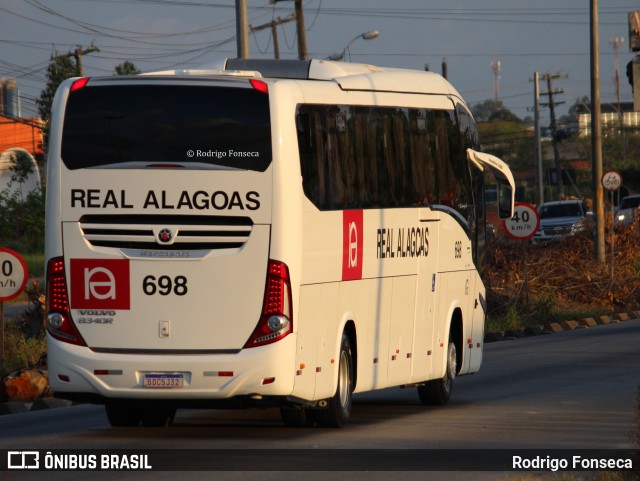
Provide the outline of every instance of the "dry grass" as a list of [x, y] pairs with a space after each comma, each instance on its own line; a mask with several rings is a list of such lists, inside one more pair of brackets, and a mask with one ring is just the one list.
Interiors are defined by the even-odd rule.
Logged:
[[640, 231], [634, 225], [616, 232], [614, 243], [615, 256], [613, 276], [611, 272], [610, 233], [606, 232], [607, 246], [607, 258], [605, 263], [594, 261], [594, 247], [590, 232], [567, 237], [561, 241], [544, 245], [530, 245], [521, 241], [503, 240], [489, 247], [485, 264], [484, 280], [487, 290], [490, 318], [504, 318], [507, 327], [552, 321], [558, 316], [566, 316], [575, 313], [593, 313], [606, 314], [614, 312], [626, 312], [640, 307]]

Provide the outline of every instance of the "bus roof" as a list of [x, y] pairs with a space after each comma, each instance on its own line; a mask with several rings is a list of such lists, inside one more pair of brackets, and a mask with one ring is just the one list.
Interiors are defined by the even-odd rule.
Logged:
[[461, 96], [449, 82], [437, 73], [406, 69], [379, 67], [374, 65], [314, 59], [308, 60], [237, 59], [227, 59], [204, 68], [151, 72], [142, 75], [168, 75], [191, 76], [226, 75], [269, 78], [334, 81], [344, 90], [371, 91], [451, 95], [461, 98]]

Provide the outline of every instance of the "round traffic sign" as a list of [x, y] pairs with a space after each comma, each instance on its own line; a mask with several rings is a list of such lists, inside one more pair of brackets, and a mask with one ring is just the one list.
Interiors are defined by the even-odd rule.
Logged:
[[25, 261], [18, 253], [8, 248], [0, 248], [0, 303], [17, 297], [25, 288], [28, 278], [28, 269]]
[[610, 170], [605, 172], [601, 180], [602, 185], [606, 190], [611, 191], [615, 191], [619, 189], [622, 185], [622, 175], [618, 172], [614, 170]]
[[514, 215], [509, 219], [503, 220], [503, 228], [508, 236], [517, 240], [526, 240], [534, 236], [538, 230], [540, 225], [540, 220], [539, 215], [535, 207], [532, 204], [516, 202], [514, 208]]

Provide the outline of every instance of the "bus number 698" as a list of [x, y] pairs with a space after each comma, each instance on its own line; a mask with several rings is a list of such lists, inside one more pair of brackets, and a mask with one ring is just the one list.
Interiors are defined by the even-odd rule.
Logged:
[[166, 275], [156, 277], [152, 275], [147, 275], [143, 280], [143, 292], [149, 296], [157, 294], [164, 296], [168, 295], [172, 293], [178, 296], [186, 295], [188, 291], [187, 282], [187, 277], [180, 275], [172, 279], [172, 278]]

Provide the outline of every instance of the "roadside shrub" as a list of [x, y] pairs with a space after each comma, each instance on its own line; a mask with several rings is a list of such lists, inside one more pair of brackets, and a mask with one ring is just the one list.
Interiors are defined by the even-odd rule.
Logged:
[[24, 199], [17, 195], [9, 195], [6, 191], [0, 192], [0, 243], [17, 251], [25, 251], [29, 252], [42, 251], [44, 247], [44, 217], [45, 195], [43, 188], [31, 190]]
[[30, 284], [24, 289], [30, 303], [21, 318], [13, 322], [7, 322], [5, 328], [4, 365], [0, 367], [0, 374], [7, 374], [13, 371], [24, 368], [37, 367], [43, 364], [46, 353], [46, 335], [44, 327], [44, 295], [37, 280], [32, 278]]
[[42, 337], [38, 338], [30, 338], [25, 336], [20, 327], [14, 324], [9, 324], [5, 330], [5, 360], [4, 373], [7, 374], [20, 369], [27, 368], [40, 367], [41, 360], [46, 353], [46, 338]]

